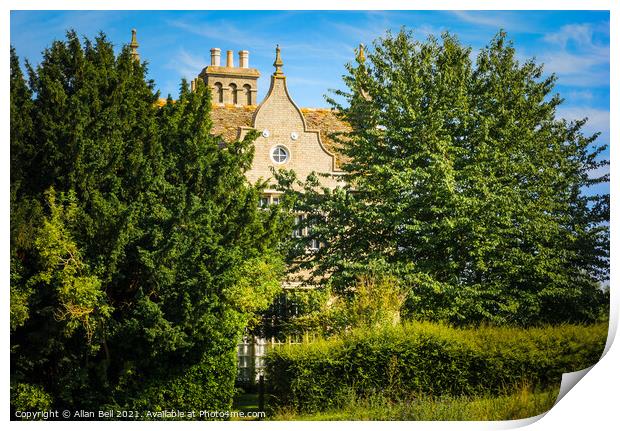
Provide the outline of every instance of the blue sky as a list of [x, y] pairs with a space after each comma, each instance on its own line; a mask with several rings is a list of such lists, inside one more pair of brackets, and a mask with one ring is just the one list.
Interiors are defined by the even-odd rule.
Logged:
[[[250, 66], [260, 69], [258, 101], [264, 97], [273, 68], [275, 44], [280, 44], [290, 92], [297, 104], [304, 107], [326, 106], [323, 96], [332, 88], [342, 88], [343, 64], [353, 59], [353, 49], [361, 42], [368, 45], [388, 29], [396, 32], [402, 25], [412, 29], [416, 37], [425, 38], [430, 34], [437, 35], [446, 30], [456, 34], [462, 43], [472, 46], [474, 54], [488, 43], [498, 29], [503, 28], [514, 42], [519, 57], [523, 59], [534, 57], [544, 64], [546, 73], [556, 73], [558, 77], [556, 89], [566, 100], [557, 114], [568, 119], [589, 117], [587, 132], [601, 131], [600, 143], [609, 143], [609, 106], [610, 100], [609, 51], [609, 11], [564, 11], [231, 11], [12, 11], [10, 36], [19, 56], [37, 65], [41, 58], [41, 51], [55, 39], [62, 39], [66, 30], [73, 27], [79, 34], [91, 38], [102, 30], [118, 48], [130, 40], [130, 28], [137, 28], [141, 58], [149, 62], [149, 76], [154, 80], [163, 97], [170, 93], [176, 96], [181, 78], [194, 78], [209, 61], [211, 48], [234, 51], [237, 64], [237, 50], [246, 49], [250, 51]], [[608, 184], [594, 189], [608, 192]]]

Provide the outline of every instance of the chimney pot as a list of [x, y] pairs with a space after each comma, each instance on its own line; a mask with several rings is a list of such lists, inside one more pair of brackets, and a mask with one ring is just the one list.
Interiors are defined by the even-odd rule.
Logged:
[[239, 54], [239, 67], [244, 68], [249, 68], [249, 51], [245, 50], [241, 50], [238, 54]]
[[218, 48], [212, 48], [211, 51], [211, 66], [220, 66], [220, 49]]
[[227, 53], [227, 62], [226, 67], [234, 67], [233, 60], [233, 52], [232, 50], [228, 50]]

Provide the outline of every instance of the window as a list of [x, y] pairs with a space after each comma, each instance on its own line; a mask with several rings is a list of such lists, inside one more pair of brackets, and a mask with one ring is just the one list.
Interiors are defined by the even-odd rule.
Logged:
[[[320, 241], [316, 238], [311, 238], [308, 245], [308, 249], [312, 251], [314, 251], [318, 250], [321, 246], [321, 245]], [[314, 221], [311, 220], [308, 226], [307, 231], [307, 236], [312, 236]]]
[[232, 104], [238, 104], [237, 89], [237, 85], [233, 83], [232, 82], [229, 86], [230, 91], [231, 95], [230, 99]]
[[252, 101], [251, 86], [248, 84], [244, 84], [246, 85], [243, 85], [245, 100], [246, 98], [246, 104], [248, 105], [252, 105]]
[[307, 251], [315, 251], [319, 249], [322, 245], [319, 239], [315, 238], [312, 238], [312, 222], [308, 223], [309, 220], [306, 215], [300, 214], [295, 216], [294, 220], [294, 224], [292, 233], [292, 237], [296, 239], [300, 238], [304, 238], [305, 247]]
[[292, 234], [293, 238], [299, 238], [303, 237], [303, 228], [300, 226], [304, 218], [303, 215], [297, 215], [299, 216], [295, 216], [293, 233]]
[[310, 240], [309, 247], [310, 250], [318, 250], [320, 247], [320, 243], [318, 239], [314, 238]]
[[214, 93], [215, 99], [217, 102], [218, 103], [223, 103], [223, 87], [221, 83], [217, 82], [214, 85]]
[[288, 150], [284, 147], [280, 145], [278, 145], [272, 149], [271, 156], [273, 161], [278, 164], [281, 164], [286, 163], [289, 157], [289, 153]]
[[265, 196], [261, 196], [259, 199], [259, 207], [262, 208], [266, 208], [270, 205], [278, 205], [280, 202], [280, 197], [278, 196], [266, 195]]

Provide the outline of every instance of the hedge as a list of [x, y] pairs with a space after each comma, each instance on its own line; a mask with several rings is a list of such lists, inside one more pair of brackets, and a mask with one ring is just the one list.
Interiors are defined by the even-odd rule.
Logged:
[[473, 329], [456, 329], [440, 324], [415, 322], [392, 328], [356, 330], [342, 337], [322, 340], [309, 344], [285, 346], [270, 351], [266, 357], [267, 380], [271, 406], [290, 406], [299, 411], [311, 412], [337, 406], [354, 391], [360, 397], [379, 392], [387, 393], [396, 398], [416, 394], [439, 396], [481, 395], [501, 393], [523, 382], [542, 387], [560, 382], [562, 373], [586, 368], [596, 363], [603, 351], [607, 334], [607, 324], [550, 326], [537, 328], [484, 327]]

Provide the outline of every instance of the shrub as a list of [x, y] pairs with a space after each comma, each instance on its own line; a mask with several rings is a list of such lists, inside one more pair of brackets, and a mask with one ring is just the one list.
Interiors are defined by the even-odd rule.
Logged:
[[311, 344], [287, 346], [272, 350], [267, 356], [267, 372], [272, 406], [290, 406], [300, 411], [315, 411], [339, 406], [351, 392], [363, 397], [379, 392], [396, 399], [418, 394], [437, 396], [462, 396], [503, 393], [526, 381], [535, 387], [559, 383], [562, 374], [591, 366], [597, 361], [604, 348], [608, 325], [602, 324], [588, 326], [566, 325], [524, 329], [488, 327], [473, 329], [456, 329], [445, 325], [426, 323], [409, 323], [399, 327], [376, 329], [358, 329], [343, 337], [320, 341]]
[[[285, 292], [286, 300], [296, 308], [297, 313], [292, 316], [272, 315], [280, 320], [278, 325], [282, 335], [312, 333], [326, 335], [339, 334], [355, 328], [378, 328], [384, 326], [393, 326], [400, 322], [400, 313], [406, 298], [406, 291], [402, 287], [397, 278], [368, 272], [358, 276], [355, 285], [345, 294], [337, 294], [328, 286], [317, 289], [313, 289]], [[273, 316], [269, 316], [267, 321], [271, 320]]]
[[25, 383], [20, 383], [11, 386], [11, 407], [13, 411], [42, 411], [49, 410], [51, 407], [53, 402], [52, 397], [39, 386]]
[[400, 322], [400, 312], [406, 296], [399, 286], [398, 279], [391, 277], [380, 277], [368, 275], [363, 275], [357, 279], [352, 297], [347, 301], [341, 301], [338, 305], [335, 315], [339, 315], [344, 322], [344, 330], [353, 327], [379, 328], [383, 326], [391, 326]]
[[[206, 356], [202, 362], [183, 371], [160, 376], [142, 384], [137, 384], [132, 388], [120, 388], [119, 395], [126, 394], [137, 394], [128, 399], [121, 399], [121, 405], [130, 405], [134, 409], [140, 411], [151, 411], [155, 412], [167, 410], [193, 411], [208, 410], [226, 411], [232, 409], [232, 401], [234, 394], [234, 385], [236, 374], [236, 358], [234, 353], [227, 349], [226, 353], [219, 356]], [[123, 408], [116, 405], [107, 408]]]

